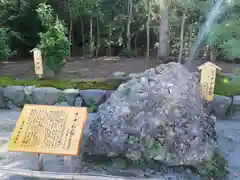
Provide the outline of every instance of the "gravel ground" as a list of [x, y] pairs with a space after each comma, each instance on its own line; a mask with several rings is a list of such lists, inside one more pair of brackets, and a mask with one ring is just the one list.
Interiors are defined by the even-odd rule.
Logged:
[[[37, 169], [37, 160], [36, 156], [32, 154], [7, 152], [7, 143], [12, 131], [13, 131], [17, 119], [20, 114], [20, 111], [0, 110], [1, 121], [0, 128], [1, 129], [0, 133], [0, 166], [8, 166], [9, 168], [30, 169]], [[236, 173], [240, 172], [240, 126], [240, 121], [217, 121], [217, 130], [219, 138], [219, 148], [221, 152], [225, 155], [229, 162], [229, 169]], [[44, 167], [46, 171], [65, 172], [69, 172], [69, 168], [65, 166], [63, 161], [63, 157], [56, 156], [50, 155], [44, 155]], [[175, 173], [167, 175], [160, 179], [182, 180], [186, 180], [186, 178], [178, 174]], [[3, 180], [7, 179], [12, 180], [26, 180], [30, 178], [25, 178], [14, 176], [9, 177], [4, 174], [0, 174], [0, 179]], [[73, 167], [81, 167], [81, 161], [77, 158], [73, 158]], [[229, 176], [229, 180], [240, 180], [240, 177], [235, 176], [232, 172]], [[94, 173], [94, 170], [86, 169], [86, 172]]]

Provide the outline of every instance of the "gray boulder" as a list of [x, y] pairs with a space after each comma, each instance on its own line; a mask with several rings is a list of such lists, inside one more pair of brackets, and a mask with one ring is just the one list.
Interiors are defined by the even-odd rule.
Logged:
[[9, 86], [4, 89], [4, 96], [7, 100], [11, 100], [16, 106], [20, 106], [24, 105], [25, 101], [25, 97], [24, 88], [23, 86]]
[[126, 73], [124, 72], [115, 72], [114, 71], [113, 76], [118, 77], [122, 77], [126, 75]]
[[44, 87], [40, 88], [34, 88], [32, 92], [32, 94], [33, 100], [35, 104], [52, 105], [56, 104], [57, 102], [61, 102], [63, 98], [62, 91], [58, 89], [51, 87]]
[[72, 104], [73, 106], [77, 97], [78, 95], [79, 97], [79, 90], [77, 89], [67, 89], [63, 91], [63, 96], [64, 94], [65, 99], [68, 103], [68, 104], [72, 106]]
[[33, 96], [32, 98], [33, 89], [36, 87], [34, 86], [26, 86], [24, 87], [24, 91], [26, 102], [27, 103], [33, 103]]
[[182, 65], [175, 63], [168, 64], [159, 66], [154, 69], [149, 69], [119, 87], [106, 102], [100, 105], [96, 122], [91, 124], [87, 144], [89, 154], [104, 154], [110, 156], [122, 155], [132, 160], [149, 159], [153, 159], [171, 165], [194, 165], [205, 160], [211, 159], [216, 147], [215, 117], [209, 115], [204, 107], [204, 101], [199, 88], [199, 79], [194, 75], [186, 70]]
[[86, 106], [92, 106], [100, 104], [105, 98], [106, 96], [106, 92], [105, 90], [97, 89], [91, 89], [89, 90], [82, 90], [80, 91], [80, 95], [84, 102]]
[[230, 97], [215, 95], [212, 102], [210, 104], [210, 109], [214, 114], [217, 118], [222, 119], [226, 119], [227, 117], [227, 112], [230, 107], [232, 102], [232, 98]]

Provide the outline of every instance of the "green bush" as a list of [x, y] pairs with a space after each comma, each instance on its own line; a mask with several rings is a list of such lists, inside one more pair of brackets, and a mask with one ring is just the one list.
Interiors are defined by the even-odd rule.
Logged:
[[40, 34], [40, 43], [39, 48], [41, 49], [44, 60], [45, 65], [56, 75], [58, 75], [61, 71], [65, 64], [65, 59], [69, 54], [70, 47], [70, 43], [67, 37], [66, 38], [67, 30], [62, 21], [61, 22], [58, 18], [54, 18], [53, 11], [51, 7], [51, 6], [41, 3], [40, 5], [39, 3], [39, 8], [37, 9], [38, 15], [41, 20], [43, 26], [45, 27], [46, 31], [41, 33]]
[[15, 53], [10, 47], [11, 32], [10, 29], [6, 28], [0, 28], [0, 61], [8, 60], [9, 57], [15, 54]]

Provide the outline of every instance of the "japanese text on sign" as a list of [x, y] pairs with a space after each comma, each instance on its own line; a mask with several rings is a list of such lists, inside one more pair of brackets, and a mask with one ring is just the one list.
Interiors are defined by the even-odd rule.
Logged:
[[35, 73], [41, 75], [43, 74], [43, 65], [41, 51], [39, 49], [35, 49], [33, 50], [34, 56], [34, 61], [35, 69]]
[[30, 152], [63, 155], [77, 155], [79, 151], [79, 145], [81, 141], [83, 133], [84, 127], [87, 117], [87, 112], [86, 108], [66, 107], [47, 106], [39, 105], [25, 105], [21, 114], [18, 121], [12, 137], [9, 142], [9, 150], [12, 151]]

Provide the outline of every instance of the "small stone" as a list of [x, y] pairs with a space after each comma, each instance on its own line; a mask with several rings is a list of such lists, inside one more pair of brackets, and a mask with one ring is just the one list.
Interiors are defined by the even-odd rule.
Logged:
[[62, 102], [63, 95], [62, 91], [58, 89], [51, 87], [43, 87], [39, 88], [34, 88], [32, 94], [34, 103], [38, 104], [49, 105], [53, 105], [60, 101], [61, 100]]
[[89, 90], [82, 90], [80, 91], [80, 95], [83, 100], [85, 105], [89, 107], [96, 105], [98, 105], [102, 102], [103, 102], [106, 97], [106, 92], [105, 90], [97, 89], [91, 89]]
[[24, 88], [24, 92], [26, 96], [31, 95], [32, 95], [33, 89], [36, 87], [34, 86], [25, 86]]
[[82, 107], [83, 103], [83, 101], [81, 97], [77, 97], [75, 101], [75, 102], [74, 106], [78, 107]]
[[126, 73], [124, 72], [115, 72], [114, 71], [113, 76], [118, 77], [122, 77], [126, 75]]
[[216, 117], [222, 119], [226, 119], [227, 115], [227, 109], [228, 111], [230, 104], [231, 106], [232, 99], [229, 97], [224, 96], [214, 95], [213, 101], [210, 103], [210, 107]]
[[136, 73], [131, 73], [128, 75], [131, 79], [132, 78], [138, 77], [138, 74]]
[[63, 94], [65, 98], [69, 105], [72, 105], [70, 106], [74, 105], [75, 101], [77, 97], [78, 95], [79, 97], [79, 90], [77, 89], [67, 89], [63, 91]]
[[33, 99], [32, 95], [33, 89], [36, 87], [34, 86], [25, 86], [24, 89], [26, 103], [33, 103]]
[[5, 98], [9, 99], [7, 100], [12, 100], [12, 101], [15, 105], [20, 106], [24, 104], [25, 102], [25, 98], [24, 87], [22, 86], [9, 86], [4, 89], [4, 94]]

